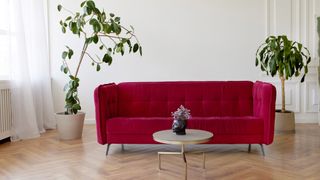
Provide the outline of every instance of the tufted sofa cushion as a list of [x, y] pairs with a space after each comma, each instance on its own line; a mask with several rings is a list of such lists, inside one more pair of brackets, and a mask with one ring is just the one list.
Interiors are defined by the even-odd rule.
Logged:
[[180, 105], [183, 105], [191, 110], [192, 116], [202, 117], [219, 116], [248, 116], [253, 114], [253, 102], [252, 91], [253, 83], [249, 81], [231, 81], [223, 82], [219, 81], [213, 82], [204, 82], [147, 82], [121, 83], [117, 86], [118, 94], [118, 116], [123, 117], [167, 117], [171, 116], [171, 112], [175, 111]]

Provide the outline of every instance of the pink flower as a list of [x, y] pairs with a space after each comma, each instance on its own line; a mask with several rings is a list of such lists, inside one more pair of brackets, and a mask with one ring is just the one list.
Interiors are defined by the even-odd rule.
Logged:
[[171, 115], [172, 115], [174, 119], [181, 120], [187, 120], [191, 118], [190, 110], [186, 108], [182, 105], [180, 105], [180, 106], [177, 110], [177, 111], [171, 113]]

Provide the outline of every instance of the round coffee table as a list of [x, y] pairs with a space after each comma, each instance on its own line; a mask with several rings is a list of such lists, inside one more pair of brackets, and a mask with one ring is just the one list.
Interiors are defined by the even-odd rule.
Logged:
[[[182, 155], [185, 165], [185, 179], [187, 179], [187, 164], [185, 148], [184, 146], [188, 144], [199, 144], [207, 142], [211, 140], [213, 136], [214, 135], [210, 132], [202, 130], [191, 129], [187, 129], [186, 131], [186, 135], [176, 135], [171, 129], [169, 130], [164, 130], [156, 132], [153, 135], [153, 139], [158, 142], [160, 143], [177, 145], [181, 145], [181, 152], [158, 152], [158, 159], [159, 163], [158, 166], [160, 171], [161, 169], [161, 155]], [[205, 168], [205, 153], [203, 152], [192, 152], [195, 153], [202, 153], [203, 155], [203, 168]]]

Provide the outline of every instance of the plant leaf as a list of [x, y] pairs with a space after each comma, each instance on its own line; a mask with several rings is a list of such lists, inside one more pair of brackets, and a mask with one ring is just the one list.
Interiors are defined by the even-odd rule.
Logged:
[[99, 39], [96, 33], [92, 38], [92, 41], [96, 44], [97, 44]]
[[78, 104], [74, 104], [72, 107], [72, 109], [81, 110], [81, 106]]
[[142, 46], [140, 46], [139, 49], [140, 56], [142, 56]]
[[300, 82], [303, 83], [305, 81], [305, 77], [306, 75], [304, 73], [303, 77], [302, 77]]
[[60, 12], [62, 8], [62, 5], [59, 4], [57, 7], [58, 11]]
[[112, 30], [110, 25], [106, 23], [104, 24], [103, 25], [103, 30], [105, 33], [110, 34]]
[[120, 20], [120, 17], [115, 17], [114, 21], [115, 20], [117, 22], [121, 21]]
[[133, 52], [136, 53], [138, 51], [139, 47], [139, 46], [136, 42], [133, 47]]
[[69, 15], [65, 20], [67, 21], [72, 19], [71, 15], [70, 17]]
[[76, 22], [71, 22], [69, 26], [69, 27], [73, 34], [77, 34], [78, 32], [78, 27]]
[[97, 64], [96, 69], [96, 71], [100, 71], [101, 68], [99, 64]]
[[111, 65], [112, 61], [112, 57], [107, 53], [106, 53], [103, 58], [103, 62], [108, 63], [108, 65]]
[[91, 37], [89, 38], [87, 38], [85, 42], [85, 43], [89, 44], [93, 42], [91, 41], [93, 41]]
[[68, 55], [68, 52], [64, 51], [63, 50], [62, 56], [63, 60], [64, 58], [65, 60]]
[[87, 3], [86, 3], [89, 8], [94, 9], [95, 7], [95, 3], [92, 1], [87, 1]]
[[64, 27], [62, 27], [62, 32], [65, 33], [66, 33], [66, 28]]
[[91, 26], [92, 24], [93, 29], [95, 33], [99, 32], [101, 30], [101, 26], [98, 20], [96, 19], [91, 19], [89, 23]]
[[83, 7], [86, 2], [87, 1], [83, 1], [80, 5], [80, 7]]
[[68, 72], [68, 68], [66, 67], [65, 66], [63, 71], [66, 75]]
[[69, 49], [68, 58], [71, 59], [71, 58], [74, 53], [72, 49]]
[[118, 23], [112, 22], [111, 26], [114, 33], [118, 34], [117, 35], [121, 33], [121, 27], [117, 24]]

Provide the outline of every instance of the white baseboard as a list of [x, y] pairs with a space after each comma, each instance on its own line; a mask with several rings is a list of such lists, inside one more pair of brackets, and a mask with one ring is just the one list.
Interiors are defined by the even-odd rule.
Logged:
[[318, 120], [318, 113], [295, 113], [295, 119], [296, 123], [316, 123], [320, 122]]
[[94, 119], [85, 119], [84, 124], [89, 125], [96, 124], [96, 120]]

